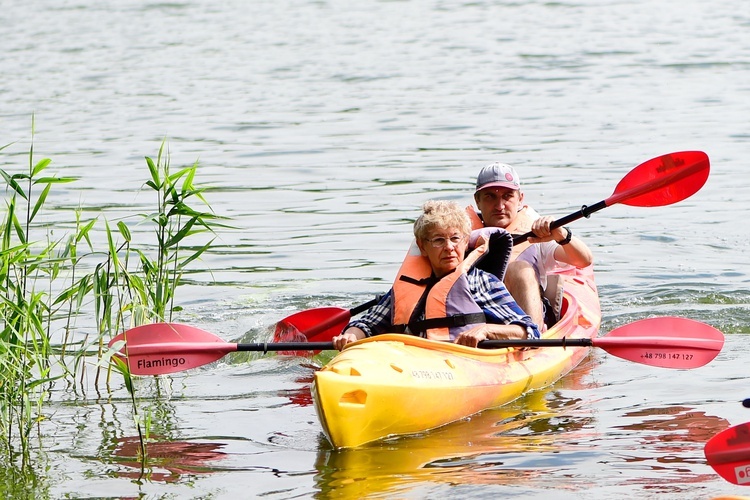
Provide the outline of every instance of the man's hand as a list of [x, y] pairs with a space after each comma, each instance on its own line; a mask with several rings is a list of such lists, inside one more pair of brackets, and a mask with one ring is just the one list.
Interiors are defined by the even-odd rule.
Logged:
[[567, 232], [562, 226], [554, 229], [549, 229], [554, 221], [553, 217], [543, 216], [533, 221], [531, 230], [534, 234], [534, 236], [528, 238], [529, 243], [540, 243], [554, 240], [555, 241], [563, 240], [567, 236]]

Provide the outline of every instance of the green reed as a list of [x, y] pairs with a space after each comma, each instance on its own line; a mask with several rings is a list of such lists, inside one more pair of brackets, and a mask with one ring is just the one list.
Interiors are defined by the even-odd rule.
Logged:
[[[182, 245], [187, 238], [202, 233], [213, 233], [213, 229], [220, 226], [225, 227], [217, 222], [220, 218], [211, 212], [204, 212], [193, 209], [188, 203], [194, 199], [210, 208], [203, 195], [203, 189], [195, 188], [194, 181], [197, 170], [197, 163], [173, 173], [170, 170], [169, 156], [164, 154], [164, 141], [159, 150], [156, 164], [151, 158], [145, 158], [152, 178], [145, 185], [153, 190], [157, 198], [157, 211], [144, 215], [144, 221], [151, 223], [154, 228], [157, 247], [157, 257], [153, 260], [140, 250], [136, 250], [139, 256], [144, 281], [139, 289], [147, 293], [147, 302], [151, 307], [154, 315], [167, 321], [171, 320], [172, 311], [180, 310], [174, 304], [174, 292], [179, 284], [185, 268], [192, 262], [200, 257], [213, 243], [213, 238], [196, 249], [188, 249]], [[187, 249], [187, 255], [182, 255]]]
[[29, 456], [28, 439], [35, 424], [42, 414], [41, 408], [44, 400], [44, 386], [59, 377], [52, 375], [51, 366], [50, 327], [54, 305], [49, 299], [49, 294], [42, 284], [46, 278], [54, 278], [58, 261], [56, 250], [61, 243], [46, 237], [38, 242], [33, 239], [32, 228], [54, 184], [73, 181], [71, 178], [43, 176], [51, 161], [46, 158], [34, 164], [32, 143], [27, 170], [11, 175], [0, 169], [9, 193], [2, 223], [0, 282], [0, 423], [2, 450], [6, 461], [12, 462], [17, 453], [12, 443], [17, 442], [20, 446], [21, 471], [27, 469]]
[[[108, 340], [128, 328], [155, 321], [169, 321], [179, 308], [175, 303], [175, 292], [186, 268], [209, 249], [213, 239], [203, 236], [198, 246], [192, 242], [205, 232], [211, 237], [223, 218], [212, 213], [201, 189], [194, 185], [198, 163], [172, 172], [165, 140], [161, 144], [156, 161], [146, 157], [149, 178], [143, 186], [152, 191], [156, 200], [154, 211], [138, 216], [137, 227], [147, 227], [133, 234], [125, 221], [118, 221], [114, 229], [108, 220], [96, 218], [84, 220], [82, 208], [71, 209], [71, 221], [44, 222], [42, 214], [55, 185], [72, 182], [77, 179], [49, 173], [50, 159], [34, 160], [33, 123], [32, 119], [32, 140], [28, 156], [28, 165], [19, 172], [0, 169], [6, 185], [6, 196], [0, 231], [0, 441], [0, 464], [25, 473], [31, 471], [29, 441], [36, 426], [44, 417], [44, 406], [49, 389], [56, 380], [65, 379], [73, 388], [90, 365], [85, 362], [95, 356], [96, 375], [94, 384], [99, 387], [101, 370], [113, 366], [124, 375], [126, 387], [130, 393], [144, 457], [145, 453], [142, 419], [138, 415], [135, 393], [127, 364], [113, 355], [114, 349], [107, 349]], [[200, 212], [191, 206], [197, 201], [208, 209]], [[136, 237], [150, 237], [144, 242], [135, 242]], [[99, 240], [104, 240], [103, 248], [95, 248]], [[61, 236], [57, 235], [62, 227], [68, 230]]]

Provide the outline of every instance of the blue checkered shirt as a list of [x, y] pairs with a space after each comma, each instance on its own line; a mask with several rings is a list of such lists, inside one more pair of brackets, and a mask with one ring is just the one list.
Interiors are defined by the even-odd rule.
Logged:
[[[538, 327], [531, 319], [518, 305], [512, 297], [503, 283], [494, 275], [473, 267], [467, 274], [469, 288], [475, 302], [481, 308], [485, 315], [487, 324], [518, 324], [525, 328], [529, 339], [537, 339], [541, 337]], [[392, 289], [381, 297], [380, 301], [365, 314], [361, 318], [351, 321], [347, 327], [357, 327], [364, 331], [367, 336], [371, 336], [394, 331], [391, 318], [392, 302]]]

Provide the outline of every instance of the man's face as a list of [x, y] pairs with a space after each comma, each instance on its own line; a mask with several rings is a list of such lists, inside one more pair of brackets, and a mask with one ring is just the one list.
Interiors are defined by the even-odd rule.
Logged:
[[475, 201], [484, 221], [486, 227], [494, 227], [507, 228], [513, 221], [522, 205], [523, 199], [523, 193], [519, 190], [501, 187], [489, 187], [482, 190], [475, 194]]

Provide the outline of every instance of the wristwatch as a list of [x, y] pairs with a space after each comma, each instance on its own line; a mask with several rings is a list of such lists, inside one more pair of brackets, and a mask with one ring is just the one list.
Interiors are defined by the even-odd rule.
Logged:
[[562, 246], [567, 244], [571, 242], [572, 236], [572, 231], [566, 226], [562, 227], [567, 231], [567, 236], [563, 239], [559, 241], [556, 241], [557, 244]]

